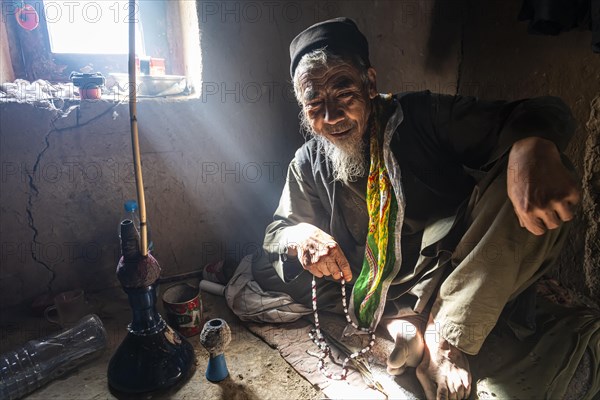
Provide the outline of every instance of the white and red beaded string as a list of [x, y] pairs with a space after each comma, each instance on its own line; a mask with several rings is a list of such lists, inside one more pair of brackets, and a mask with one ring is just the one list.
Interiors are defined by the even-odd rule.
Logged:
[[345, 380], [348, 373], [348, 369], [347, 365], [349, 361], [368, 352], [373, 347], [375, 340], [375, 332], [367, 328], [362, 328], [352, 321], [348, 312], [346, 296], [345, 280], [342, 273], [341, 282], [342, 304], [347, 322], [352, 325], [355, 329], [368, 333], [371, 337], [367, 346], [345, 358], [342, 364], [342, 374], [336, 374], [327, 371], [325, 367], [325, 357], [331, 357], [331, 350], [321, 332], [317, 309], [316, 282], [314, 274], [312, 278], [312, 304], [314, 316], [315, 328], [309, 332], [309, 336], [318, 347], [321, 352], [318, 357], [319, 357], [317, 366], [319, 370], [326, 378], [336, 380]]

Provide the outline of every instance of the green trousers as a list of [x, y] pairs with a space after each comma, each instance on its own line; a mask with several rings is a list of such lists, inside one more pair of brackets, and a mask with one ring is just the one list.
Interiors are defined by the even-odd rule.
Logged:
[[476, 187], [465, 211], [463, 221], [464, 233], [453, 251], [437, 293], [431, 312], [442, 336], [463, 352], [469, 354], [478, 353], [485, 339], [496, 324], [506, 304], [513, 301], [554, 264], [568, 234], [570, 223], [564, 223], [558, 228], [537, 236], [521, 227], [511, 202], [507, 196], [506, 165], [503, 161]]

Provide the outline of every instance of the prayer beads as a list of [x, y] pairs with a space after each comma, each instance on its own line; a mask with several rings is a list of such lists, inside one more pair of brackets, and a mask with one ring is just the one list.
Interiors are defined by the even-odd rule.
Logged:
[[318, 362], [317, 366], [319, 370], [326, 378], [336, 380], [345, 380], [348, 374], [348, 362], [353, 359], [368, 352], [373, 346], [375, 342], [375, 333], [371, 329], [359, 327], [350, 317], [347, 306], [345, 280], [342, 273], [341, 286], [342, 304], [347, 322], [356, 329], [361, 331], [366, 332], [370, 335], [370, 340], [367, 346], [358, 351], [351, 354], [345, 358], [342, 364], [342, 372], [339, 374], [335, 374], [326, 370], [326, 366], [325, 357], [331, 357], [331, 350], [321, 332], [317, 308], [316, 281], [313, 275], [311, 288], [312, 290], [312, 304], [314, 317], [315, 327], [309, 332], [309, 336], [317, 346], [321, 352], [318, 356]]

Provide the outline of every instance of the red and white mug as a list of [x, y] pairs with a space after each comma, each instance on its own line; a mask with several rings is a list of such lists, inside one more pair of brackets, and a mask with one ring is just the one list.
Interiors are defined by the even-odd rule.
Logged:
[[181, 283], [170, 286], [166, 289], [162, 296], [163, 305], [166, 313], [167, 320], [170, 326], [186, 337], [190, 337], [200, 333], [203, 325], [203, 317], [202, 302], [198, 288], [185, 283]]

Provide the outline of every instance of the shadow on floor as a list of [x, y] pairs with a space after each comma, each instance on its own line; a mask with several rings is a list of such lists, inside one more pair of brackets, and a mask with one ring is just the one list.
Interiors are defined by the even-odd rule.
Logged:
[[226, 400], [260, 400], [260, 397], [250, 388], [243, 384], [238, 383], [232, 380], [230, 376], [229, 376], [217, 384], [222, 390], [221, 399]]

